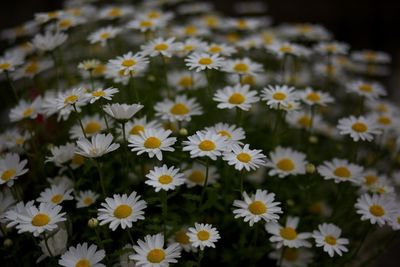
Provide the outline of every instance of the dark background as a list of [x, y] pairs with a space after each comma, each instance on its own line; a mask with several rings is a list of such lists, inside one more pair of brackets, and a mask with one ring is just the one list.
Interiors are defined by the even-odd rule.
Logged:
[[[267, 13], [274, 18], [275, 23], [288, 22], [303, 22], [320, 23], [333, 32], [337, 40], [349, 43], [353, 49], [370, 49], [386, 51], [393, 56], [392, 71], [387, 83], [389, 87], [390, 97], [400, 103], [400, 93], [398, 89], [400, 82], [400, 0], [266, 0], [268, 7]], [[61, 7], [63, 0], [0, 0], [0, 29], [12, 27], [32, 18], [35, 12], [54, 10]], [[399, 258], [398, 247], [383, 253], [378, 267], [397, 267]], [[233, 8], [233, 3], [240, 0], [214, 0], [212, 1], [220, 12], [227, 14], [234, 15]]]

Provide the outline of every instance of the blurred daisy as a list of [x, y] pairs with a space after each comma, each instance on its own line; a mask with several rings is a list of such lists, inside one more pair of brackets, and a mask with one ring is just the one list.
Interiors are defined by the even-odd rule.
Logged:
[[[47, 240], [44, 239], [40, 241], [38, 245], [42, 251], [43, 254], [37, 259], [36, 263], [40, 262], [44, 259], [48, 257], [54, 257], [62, 254], [67, 250], [68, 235], [67, 231], [61, 227], [59, 229], [54, 232], [56, 233], [51, 233], [47, 238]], [[47, 241], [47, 246], [46, 244]]]
[[232, 46], [231, 46], [224, 44], [219, 44], [213, 43], [209, 45], [208, 46], [205, 50], [205, 52], [209, 52], [208, 53], [213, 55], [215, 54], [225, 56], [230, 56], [235, 53], [236, 53], [236, 49]]
[[41, 97], [36, 97], [34, 101], [30, 103], [25, 101], [24, 99], [20, 100], [17, 106], [10, 110], [9, 117], [11, 122], [14, 122], [19, 121], [25, 119], [35, 119], [40, 112], [41, 108], [42, 101]]
[[332, 41], [334, 42], [323, 42], [319, 43], [314, 46], [314, 50], [319, 53], [324, 55], [328, 55], [347, 54], [347, 53], [349, 49], [349, 45], [339, 42]]
[[283, 212], [279, 206], [281, 202], [275, 202], [275, 193], [270, 193], [266, 190], [257, 189], [256, 193], [250, 197], [248, 195], [246, 192], [243, 192], [243, 200], [234, 200], [233, 205], [236, 209], [232, 210], [235, 215], [235, 218], [239, 218], [243, 217], [245, 222], [249, 222], [250, 226], [251, 226], [261, 220], [264, 220], [265, 222], [276, 221], [280, 218], [278, 214]]
[[210, 69], [219, 69], [223, 66], [224, 62], [224, 58], [221, 57], [217, 54], [210, 55], [205, 53], [201, 53], [195, 52], [188, 56], [185, 60], [186, 64], [189, 68], [189, 70], [195, 69], [196, 72], [198, 72]]
[[143, 55], [142, 53], [138, 53], [134, 54], [131, 52], [129, 52], [121, 56], [119, 56], [115, 59], [110, 59], [107, 64], [108, 68], [109, 69], [114, 70], [121, 74], [128, 76], [132, 76], [140, 73], [144, 71], [147, 67], [149, 63], [148, 58]]
[[47, 52], [48, 51], [52, 51], [56, 48], [63, 44], [67, 39], [68, 35], [61, 32], [56, 31], [58, 32], [53, 33], [50, 31], [46, 31], [44, 35], [39, 33], [35, 35], [31, 42], [35, 49], [39, 51]]
[[94, 90], [88, 93], [89, 97], [89, 102], [92, 104], [97, 101], [101, 99], [110, 100], [112, 100], [112, 98], [114, 95], [115, 94], [119, 92], [120, 91], [116, 88], [110, 87], [105, 89], [99, 88]]
[[44, 162], [53, 162], [56, 166], [60, 167], [62, 166], [71, 160], [72, 160], [73, 157], [76, 149], [76, 145], [73, 143], [67, 143], [64, 145], [51, 147], [50, 152], [51, 150], [51, 156], [46, 157], [46, 161]]
[[[86, 116], [82, 118], [80, 123], [73, 126], [70, 130], [69, 134], [70, 132], [71, 139], [77, 139], [85, 137], [85, 136], [90, 137], [99, 133], [100, 133], [106, 129], [106, 125], [103, 119], [97, 114], [95, 114], [91, 116]], [[81, 122], [83, 127], [83, 133], [80, 124]]]
[[120, 144], [113, 143], [113, 138], [112, 134], [97, 134], [93, 136], [92, 136], [90, 142], [88, 139], [84, 138], [80, 138], [77, 142], [77, 148], [78, 146], [76, 153], [89, 158], [95, 158], [100, 157], [105, 154], [109, 153], [119, 148]]
[[106, 6], [101, 8], [99, 11], [98, 17], [102, 19], [114, 20], [115, 19], [121, 18], [133, 13], [133, 9], [131, 6], [125, 5], [118, 5], [120, 6], [114, 5], [109, 5], [111, 6]]
[[299, 56], [302, 55], [302, 51], [300, 46], [295, 44], [293, 44], [288, 42], [280, 43], [277, 42], [270, 45], [266, 48], [269, 50], [280, 58], [287, 55]]
[[294, 150], [290, 148], [285, 148], [278, 146], [272, 153], [271, 151], [267, 160], [266, 166], [270, 168], [269, 175], [273, 176], [277, 175], [279, 178], [283, 178], [289, 175], [294, 175], [305, 174], [306, 170], [306, 165], [307, 163], [305, 154]]
[[88, 39], [92, 45], [93, 44], [100, 43], [100, 45], [104, 47], [107, 44], [108, 40], [113, 39], [121, 32], [121, 29], [116, 27], [111, 26], [107, 26], [99, 29], [89, 34]]
[[23, 62], [23, 58], [21, 55], [17, 54], [5, 54], [4, 56], [0, 57], [0, 74], [4, 73], [2, 72], [7, 72], [5, 73], [11, 72], [15, 70], [17, 66], [21, 65]]
[[192, 116], [204, 114], [203, 113], [201, 106], [197, 103], [195, 98], [189, 98], [185, 95], [177, 95], [174, 100], [166, 99], [164, 101], [156, 103], [154, 108], [156, 112], [156, 116], [160, 117], [164, 120], [168, 120], [172, 122], [179, 121], [190, 121]]
[[93, 244], [88, 247], [88, 243], [82, 243], [84, 244], [79, 244], [75, 247], [69, 247], [68, 251], [63, 254], [58, 262], [59, 265], [67, 267], [84, 267], [88, 266], [93, 267], [105, 267], [105, 265], [100, 263], [105, 256], [105, 250], [97, 250], [97, 246]]
[[221, 156], [223, 151], [226, 149], [226, 137], [220, 135], [212, 131], [208, 131], [204, 132], [202, 131], [198, 131], [193, 135], [188, 137], [188, 141], [183, 141], [183, 151], [190, 151], [191, 158], [207, 156], [213, 160], [216, 160], [218, 156]]
[[269, 253], [269, 258], [277, 260], [277, 262], [281, 261], [281, 266], [284, 267], [306, 267], [310, 265], [312, 263], [313, 259], [313, 253], [307, 249], [303, 248], [293, 248], [286, 247], [279, 249]]
[[358, 80], [359, 81], [354, 81], [347, 84], [347, 88], [349, 92], [352, 92], [371, 100], [377, 99], [381, 97], [386, 95], [386, 92], [384, 88], [380, 83], [374, 82], [369, 82]]
[[177, 187], [181, 185], [185, 182], [184, 175], [181, 173], [179, 168], [171, 167], [168, 168], [165, 164], [161, 167], [154, 167], [154, 170], [150, 170], [150, 172], [145, 176], [149, 179], [145, 181], [146, 184], [151, 186], [155, 188], [155, 192], [159, 192], [161, 190], [166, 190], [164, 191], [173, 190]]
[[238, 145], [232, 145], [232, 151], [228, 151], [224, 153], [223, 160], [227, 161], [228, 165], [234, 165], [236, 170], [240, 171], [244, 168], [247, 171], [255, 170], [261, 166], [263, 166], [267, 163], [264, 159], [267, 157], [262, 153], [262, 150], [258, 150], [250, 149], [249, 144], [245, 144], [242, 148]]
[[170, 58], [173, 54], [174, 53], [178, 50], [179, 46], [178, 44], [174, 42], [175, 38], [173, 36], [172, 38], [166, 39], [166, 40], [162, 38], [157, 38], [141, 46], [142, 52], [145, 55], [149, 55], [147, 56], [154, 57], [159, 55], [161, 56]]
[[174, 233], [172, 237], [168, 240], [170, 245], [171, 244], [175, 243], [179, 244], [182, 249], [187, 252], [192, 252], [190, 251], [196, 252], [196, 249], [192, 247], [189, 240], [189, 236], [187, 234], [187, 227], [184, 227]]
[[203, 251], [205, 247], [211, 247], [215, 248], [215, 244], [220, 238], [219, 232], [211, 224], [195, 223], [195, 226], [189, 228], [187, 234], [189, 237], [189, 241], [191, 242], [192, 246], [196, 248], [199, 247], [201, 251], [202, 249]]
[[395, 232], [396, 231], [400, 230], [400, 211], [397, 209], [393, 214], [391, 220], [390, 218], [389, 224], [392, 228]]
[[138, 14], [137, 18], [130, 21], [125, 26], [129, 29], [138, 30], [141, 32], [154, 31], [161, 28], [165, 26], [165, 24], [163, 20], [157, 19], [152, 19], [147, 17], [140, 14]]
[[263, 68], [261, 64], [252, 61], [248, 58], [241, 58], [243, 59], [227, 60], [226, 60], [224, 65], [223, 70], [227, 72], [236, 74], [241, 75], [254, 75], [258, 73], [263, 72]]
[[27, 78], [31, 78], [31, 79], [40, 73], [51, 68], [53, 66], [53, 62], [45, 58], [40, 60], [36, 59], [33, 59], [26, 62], [25, 64], [18, 68], [14, 74], [14, 78], [17, 79], [25, 77]]
[[355, 205], [356, 213], [361, 215], [361, 221], [369, 220], [372, 225], [377, 223], [380, 227], [390, 222], [392, 216], [395, 211], [395, 206], [393, 200], [387, 196], [374, 194], [373, 195], [365, 194], [359, 197]]
[[306, 232], [302, 233], [297, 232], [297, 229], [299, 221], [299, 217], [294, 217], [288, 216], [286, 220], [285, 226], [282, 226], [278, 223], [274, 222], [270, 222], [265, 225], [266, 231], [272, 235], [269, 240], [275, 244], [277, 248], [281, 248], [282, 246], [291, 248], [308, 247], [312, 247], [311, 243], [306, 240], [311, 237], [311, 233]]
[[346, 238], [341, 238], [341, 229], [337, 226], [333, 224], [329, 223], [325, 223], [318, 225], [318, 230], [314, 230], [312, 236], [315, 240], [317, 247], [323, 247], [323, 250], [328, 253], [330, 257], [333, 257], [336, 252], [340, 256], [342, 256], [342, 252], [348, 252], [348, 249], [344, 246], [349, 244], [349, 240]]
[[67, 109], [68, 111], [72, 111], [74, 109], [73, 106], [79, 111], [80, 111], [79, 107], [86, 105], [89, 99], [84, 88], [80, 87], [81, 88], [76, 88], [60, 93], [54, 101], [55, 108], [58, 110]]
[[362, 50], [364, 51], [356, 51], [352, 52], [351, 57], [351, 59], [358, 62], [367, 63], [382, 64], [386, 64], [391, 62], [391, 58], [390, 55], [384, 52], [378, 51], [366, 50]]
[[348, 160], [335, 158], [330, 161], [324, 161], [322, 165], [318, 166], [317, 170], [319, 174], [327, 180], [333, 179], [335, 183], [344, 182], [349, 181], [355, 183], [359, 183], [359, 180], [363, 173], [363, 168], [355, 164], [349, 163]]
[[86, 190], [84, 191], [78, 191], [78, 192], [75, 198], [77, 200], [76, 207], [79, 208], [83, 208], [88, 207], [95, 203], [99, 196], [98, 194], [90, 190]]
[[251, 108], [251, 104], [259, 102], [259, 97], [257, 97], [257, 91], [249, 91], [250, 85], [245, 85], [237, 84], [233, 87], [229, 86], [224, 87], [223, 89], [217, 90], [213, 98], [214, 101], [219, 102], [217, 106], [218, 108], [222, 109], [229, 108], [227, 109], [238, 108], [247, 111]]
[[195, 73], [187, 71], [175, 71], [173, 72], [169, 72], [168, 75], [168, 80], [170, 85], [175, 88], [179, 91], [184, 90], [189, 90], [201, 88], [206, 86], [206, 80], [202, 73]]
[[224, 137], [226, 137], [226, 140], [227, 144], [232, 145], [236, 144], [240, 145], [243, 143], [240, 141], [245, 139], [245, 133], [243, 129], [243, 128], [232, 125], [225, 123], [220, 122], [211, 127], [206, 127], [205, 130], [208, 131], [214, 131], [218, 134]]
[[110, 116], [117, 120], [119, 120], [123, 121], [131, 119], [137, 112], [141, 110], [144, 106], [140, 104], [127, 104], [123, 103], [123, 104], [118, 103], [114, 103], [112, 104], [108, 104], [103, 107], [103, 110]]
[[140, 118], [134, 118], [133, 121], [128, 121], [125, 125], [125, 131], [127, 134], [128, 135], [140, 135], [141, 132], [144, 132], [145, 129], [156, 128], [160, 128], [161, 126], [161, 124], [154, 120], [148, 121], [145, 115], [144, 117]]
[[200, 40], [196, 38], [189, 38], [183, 41], [184, 42], [179, 43], [178, 54], [179, 55], [186, 55], [193, 52], [200, 52], [205, 51], [206, 47], [207, 47], [207, 43]]
[[101, 225], [109, 224], [109, 228], [114, 232], [119, 226], [123, 229], [132, 227], [132, 223], [141, 220], [145, 219], [143, 210], [147, 207], [147, 203], [143, 200], [140, 200], [140, 196], [134, 191], [128, 196], [127, 194], [118, 195], [120, 194], [114, 194], [112, 198], [106, 198], [105, 202], [101, 203], [102, 208], [98, 209], [98, 219]]
[[1, 157], [0, 158], [0, 185], [7, 183], [9, 187], [13, 185], [15, 180], [19, 177], [29, 171], [25, 168], [28, 162], [29, 161], [25, 160], [20, 161], [20, 157], [18, 154], [14, 153], [8, 153]]
[[164, 248], [164, 236], [161, 234], [154, 235], [146, 235], [143, 240], [138, 240], [137, 245], [133, 245], [134, 254], [130, 255], [128, 259], [134, 260], [137, 266], [155, 266], [163, 267], [178, 262], [177, 259], [181, 257], [181, 249], [178, 243], [173, 243]]
[[[194, 162], [192, 167], [186, 170], [185, 171], [184, 173], [186, 177], [185, 183], [188, 188], [191, 188], [195, 186], [204, 186], [204, 184], [206, 176], [206, 167], [198, 163]], [[208, 171], [208, 177], [207, 184], [214, 184], [219, 177], [216, 166], [209, 166]]]
[[374, 135], [378, 135], [382, 133], [378, 126], [371, 118], [362, 116], [359, 117], [351, 116], [350, 117], [339, 119], [337, 127], [339, 130], [341, 135], [349, 135], [356, 143], [360, 140], [365, 141], [371, 141], [374, 139]]
[[303, 102], [304, 102], [308, 105], [312, 106], [314, 105], [325, 106], [330, 103], [334, 102], [334, 98], [328, 93], [323, 92], [319, 91], [316, 91], [309, 87], [308, 86], [305, 90], [300, 93], [300, 96]]
[[129, 145], [127, 146], [131, 147], [131, 151], [135, 152], [139, 155], [144, 153], [148, 153], [149, 157], [152, 158], [155, 156], [160, 162], [163, 158], [162, 151], [174, 151], [176, 150], [172, 147], [175, 143], [177, 139], [174, 137], [169, 137], [172, 132], [171, 130], [148, 128], [150, 129], [145, 129], [137, 135], [130, 135], [128, 139]]
[[266, 88], [264, 88], [261, 94], [263, 100], [267, 101], [267, 105], [271, 108], [274, 109], [278, 109], [283, 107], [288, 107], [291, 102], [294, 102], [300, 100], [300, 97], [297, 92], [296, 92], [294, 87], [289, 87], [285, 85], [279, 86], [280, 85], [272, 86], [270, 85]]
[[58, 205], [67, 200], [72, 200], [73, 196], [71, 194], [73, 190], [74, 189], [69, 189], [65, 184], [62, 184], [58, 185], [53, 185], [49, 188], [46, 188], [42, 193], [41, 191], [40, 195], [37, 199], [38, 202], [49, 203], [54, 205]]

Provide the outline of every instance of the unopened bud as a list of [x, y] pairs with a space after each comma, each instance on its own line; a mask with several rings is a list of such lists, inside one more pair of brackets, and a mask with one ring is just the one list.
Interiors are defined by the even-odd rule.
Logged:
[[319, 141], [317, 136], [310, 136], [309, 139], [309, 143], [314, 144], [318, 143], [318, 141]]
[[8, 239], [5, 239], [3, 243], [4, 247], [8, 247], [7, 248], [12, 246], [13, 245], [13, 241], [11, 239], [7, 238]]
[[155, 77], [152, 75], [150, 75], [147, 77], [148, 81], [153, 82], [155, 81]]
[[187, 136], [188, 134], [188, 132], [186, 128], [182, 128], [179, 130], [179, 134], [183, 136]]
[[290, 206], [294, 206], [295, 203], [294, 202], [292, 199], [288, 199], [287, 201], [287, 205]]
[[316, 169], [314, 164], [310, 163], [309, 162], [306, 166], [306, 172], [310, 174], [314, 173]]
[[97, 219], [95, 218], [91, 218], [90, 220], [89, 218], [88, 225], [90, 228], [95, 228], [97, 227], [99, 223]]

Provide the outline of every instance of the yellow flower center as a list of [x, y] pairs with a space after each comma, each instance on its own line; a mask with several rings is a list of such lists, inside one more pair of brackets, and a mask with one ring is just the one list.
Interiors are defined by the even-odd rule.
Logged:
[[379, 205], [375, 204], [371, 206], [370, 206], [369, 210], [371, 214], [372, 214], [377, 217], [380, 217], [384, 215], [385, 213], [385, 211], [383, 207]]
[[193, 81], [191, 77], [189, 76], [183, 76], [179, 81], [179, 85], [186, 88], [193, 86]]
[[287, 97], [285, 93], [281, 92], [278, 92], [274, 93], [272, 97], [273, 97], [273, 99], [280, 101], [284, 100]]
[[302, 116], [297, 120], [298, 124], [306, 128], [310, 127], [311, 123], [311, 118], [309, 116], [305, 115], [303, 116]]
[[147, 15], [148, 18], [153, 19], [159, 18], [161, 15], [158, 11], [150, 11]]
[[136, 65], [136, 61], [132, 59], [127, 59], [123, 61], [121, 65], [124, 67], [130, 67]]
[[364, 58], [369, 61], [375, 61], [377, 57], [377, 53], [373, 51], [368, 51], [364, 53]]
[[241, 104], [244, 102], [245, 102], [245, 98], [242, 94], [238, 93], [233, 93], [229, 98], [228, 102], [232, 104], [240, 105]]
[[161, 140], [156, 137], [149, 137], [149, 139], [148, 137], [144, 143], [144, 147], [150, 149], [154, 149], [159, 148], [161, 144]]
[[248, 205], [248, 208], [251, 213], [255, 215], [259, 215], [263, 214], [267, 211], [267, 207], [266, 206], [263, 202], [259, 201], [255, 201]]
[[237, 72], [247, 72], [249, 70], [249, 66], [247, 64], [243, 63], [237, 63], [236, 65], [235, 63], [234, 70]]
[[110, 38], [111, 34], [108, 32], [104, 32], [102, 33], [101, 33], [99, 37], [101, 38], [99, 39], [106, 39]]
[[190, 111], [189, 109], [185, 104], [181, 103], [176, 103], [170, 110], [171, 113], [175, 115], [185, 115], [189, 113]]
[[108, 16], [113, 17], [118, 17], [122, 15], [121, 9], [119, 8], [113, 8], [109, 11]]
[[287, 261], [291, 262], [295, 262], [299, 257], [298, 249], [294, 248], [290, 248], [286, 247], [285, 248], [283, 252], [283, 258]]
[[291, 171], [295, 168], [295, 164], [294, 164], [293, 160], [292, 160], [288, 158], [283, 158], [277, 162], [277, 166], [280, 170], [287, 171]]
[[114, 216], [119, 219], [123, 219], [126, 218], [131, 215], [133, 210], [132, 209], [129, 205], [124, 204], [120, 204], [114, 211]]
[[350, 170], [346, 167], [341, 166], [341, 167], [336, 168], [334, 172], [334, 175], [339, 177], [342, 178], [348, 178], [352, 175], [351, 174]]
[[5, 63], [0, 63], [0, 69], [6, 70], [10, 68], [11, 64], [7, 62]]
[[371, 185], [372, 185], [377, 182], [378, 178], [377, 176], [373, 175], [368, 175], [364, 177], [365, 183], [365, 184], [370, 186]]
[[203, 58], [199, 59], [198, 63], [202, 65], [209, 65], [213, 63], [213, 60], [210, 58]]
[[188, 177], [189, 180], [195, 183], [199, 184], [203, 182], [205, 178], [205, 176], [203, 172], [201, 171], [196, 170], [192, 172]]
[[279, 50], [280, 52], [285, 53], [292, 53], [293, 50], [291, 46], [284, 45], [280, 47]]
[[369, 84], [362, 84], [359, 86], [359, 90], [363, 92], [369, 93], [373, 92], [373, 87]]
[[64, 99], [64, 103], [67, 104], [73, 104], [78, 100], [78, 96], [76, 95], [71, 95], [69, 96]]
[[219, 53], [223, 50], [222, 49], [220, 46], [214, 45], [208, 48], [209, 52], [214, 53]]
[[379, 104], [376, 106], [376, 110], [379, 112], [384, 112], [382, 113], [387, 112], [388, 112], [388, 107], [384, 104]]
[[160, 43], [160, 44], [155, 45], [154, 49], [157, 51], [164, 51], [168, 49], [169, 48], [168, 44], [164, 43]]
[[95, 97], [101, 97], [105, 96], [105, 92], [101, 90], [93, 92], [92, 91], [92, 96]]
[[140, 27], [145, 27], [143, 28], [151, 27], [153, 26], [153, 22], [149, 20], [144, 20], [140, 22]]
[[184, 31], [185, 34], [188, 35], [195, 35], [197, 32], [197, 28], [194, 26], [187, 26]]
[[170, 184], [173, 180], [173, 178], [169, 175], [161, 175], [159, 178], [159, 182], [162, 184]]
[[36, 62], [32, 62], [25, 67], [25, 72], [30, 74], [34, 74], [34, 73], [38, 72], [39, 68], [39, 66]]
[[90, 261], [86, 259], [81, 259], [76, 263], [75, 267], [90, 267], [91, 265]]
[[246, 29], [248, 25], [247, 21], [243, 19], [239, 19], [237, 22], [237, 27], [240, 29]]
[[367, 125], [365, 123], [359, 122], [357, 122], [353, 124], [351, 128], [355, 131], [359, 133], [362, 133], [367, 131], [368, 129]]
[[336, 245], [336, 238], [331, 235], [329, 235], [325, 236], [325, 239], [324, 239], [326, 243], [333, 246]]
[[1, 178], [3, 181], [7, 181], [11, 179], [11, 178], [15, 176], [16, 172], [16, 170], [14, 169], [9, 169], [5, 171], [4, 171], [1, 176]]
[[59, 194], [54, 195], [51, 199], [51, 201], [55, 204], [57, 204], [61, 202], [63, 198], [63, 195]]
[[241, 162], [245, 163], [249, 163], [247, 162], [251, 161], [252, 158], [250, 154], [246, 153], [242, 153], [244, 152], [240, 153], [235, 157]]
[[32, 116], [33, 110], [34, 112], [33, 108], [29, 107], [30, 108], [25, 109], [23, 113], [22, 112], [23, 117], [29, 117], [31, 114]]
[[250, 75], [246, 75], [241, 78], [241, 83], [243, 84], [254, 85], [255, 83], [256, 82], [254, 77]]
[[205, 241], [209, 239], [210, 238], [210, 234], [209, 232], [204, 230], [200, 230], [197, 234], [198, 239], [201, 241]]
[[84, 161], [84, 157], [78, 154], [74, 154], [74, 155], [71, 161], [73, 163], [71, 164], [78, 165], [82, 165]]
[[101, 131], [101, 124], [100, 124], [97, 122], [90, 122], [88, 123], [87, 123], [84, 129], [84, 130], [86, 134], [94, 134], [100, 131]]
[[174, 238], [174, 239], [177, 243], [185, 245], [190, 243], [189, 238], [185, 231], [181, 230], [181, 231], [176, 232]]
[[38, 213], [33, 217], [31, 222], [33, 226], [34, 226], [38, 227], [43, 226], [48, 224], [50, 220], [50, 217], [46, 214], [42, 213]]
[[310, 92], [307, 96], [307, 98], [306, 96], [307, 100], [314, 102], [317, 102], [321, 100], [319, 99], [321, 99], [319, 94], [314, 92]]
[[201, 142], [200, 143], [198, 146], [200, 149], [200, 150], [205, 151], [211, 151], [215, 149], [216, 147], [216, 146], [214, 142], [210, 140], [205, 140]]
[[69, 19], [64, 19], [62, 20], [58, 23], [58, 24], [60, 28], [67, 28], [71, 27], [72, 23], [73, 22]]
[[218, 134], [227, 138], [227, 139], [231, 139], [232, 137], [232, 136], [228, 131], [222, 130], [218, 132]]
[[83, 201], [84, 204], [88, 206], [92, 204], [93, 204], [94, 201], [93, 200], [91, 197], [86, 197]]
[[192, 51], [195, 47], [192, 45], [188, 45], [190, 44], [186, 45], [183, 47], [184, 52], [185, 51], [188, 52]]
[[141, 131], [142, 132], [144, 131], [144, 127], [141, 125], [134, 125], [129, 132], [130, 135], [139, 135]]
[[332, 44], [329, 44], [325, 46], [325, 50], [329, 53], [333, 53], [337, 51], [337, 49], [336, 45]]
[[147, 255], [147, 260], [152, 263], [158, 263], [162, 262], [165, 258], [166, 255], [165, 254], [164, 250], [160, 249], [152, 249]]
[[285, 227], [280, 230], [280, 234], [284, 239], [288, 240], [292, 240], [296, 239], [297, 235], [297, 234], [296, 230], [290, 227]]
[[384, 125], [390, 125], [391, 123], [392, 122], [390, 117], [384, 116], [380, 116], [378, 119], [378, 123]]

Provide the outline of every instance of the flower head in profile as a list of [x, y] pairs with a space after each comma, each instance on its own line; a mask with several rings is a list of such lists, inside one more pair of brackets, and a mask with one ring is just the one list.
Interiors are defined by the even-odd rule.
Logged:
[[87, 138], [82, 138], [77, 141], [77, 149], [76, 153], [89, 158], [95, 158], [103, 156], [103, 155], [111, 152], [119, 148], [120, 144], [113, 143], [113, 138], [112, 134], [97, 134], [93, 136], [92, 135], [91, 140], [85, 139]]
[[79, 244], [75, 247], [69, 247], [67, 251], [63, 254], [58, 262], [59, 266], [70, 267], [84, 267], [88, 266], [93, 267], [105, 267], [105, 265], [100, 263], [105, 256], [105, 250], [97, 250], [97, 246], [93, 244], [89, 246], [86, 242], [82, 244]]
[[126, 103], [121, 104], [117, 103], [112, 103], [114, 104], [108, 104], [103, 107], [103, 110], [110, 116], [117, 120], [119, 120], [123, 121], [131, 119], [137, 112], [141, 110], [144, 106], [140, 104], [124, 104]]
[[12, 186], [17, 178], [28, 172], [28, 169], [25, 168], [28, 162], [26, 159], [21, 161], [19, 155], [15, 153], [8, 153], [3, 156], [5, 157], [0, 158], [0, 185], [5, 184], [5, 182], [8, 186]]
[[107, 42], [112, 39], [116, 37], [121, 31], [121, 29], [116, 27], [111, 26], [107, 26], [99, 29], [94, 32], [91, 33], [88, 37], [88, 39], [92, 45], [93, 44], [100, 43], [101, 46], [106, 46]]
[[120, 91], [116, 88], [110, 87], [105, 89], [99, 88], [98, 88], [88, 93], [89, 101], [92, 104], [101, 99], [110, 100], [113, 98], [114, 94], [118, 93]]
[[203, 114], [203, 111], [201, 107], [198, 103], [195, 98], [189, 98], [185, 95], [177, 95], [174, 100], [166, 99], [164, 101], [156, 103], [154, 108], [156, 112], [156, 116], [158, 116], [162, 119], [172, 121], [170, 122], [181, 121], [190, 121], [192, 116], [199, 115]]

